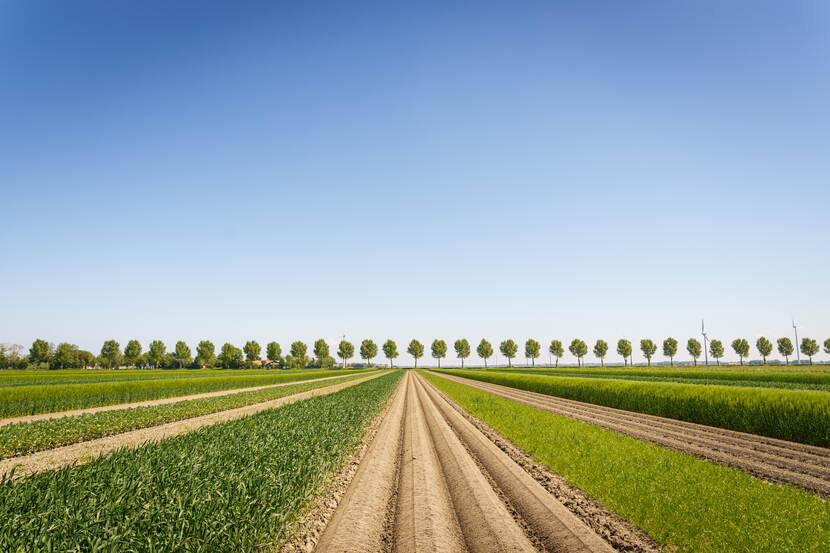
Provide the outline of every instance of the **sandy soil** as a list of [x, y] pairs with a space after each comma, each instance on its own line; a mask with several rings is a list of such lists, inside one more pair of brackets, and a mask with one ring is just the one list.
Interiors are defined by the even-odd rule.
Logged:
[[196, 394], [129, 403], [125, 403], [66, 411], [40, 414], [0, 419], [0, 427], [9, 424], [81, 415], [105, 411], [125, 409], [139, 407], [160, 405], [189, 400], [214, 397], [297, 384], [343, 378], [348, 376], [352, 376], [356, 373], [350, 373], [322, 378], [243, 388], [239, 388]]
[[720, 464], [736, 468], [769, 481], [791, 484], [825, 497], [830, 496], [830, 449], [813, 446], [643, 414], [590, 404], [444, 374], [436, 375], [508, 399], [624, 434], [628, 436], [699, 457]]
[[384, 373], [376, 372], [365, 377], [255, 404], [147, 428], [35, 453], [30, 455], [12, 458], [0, 461], [0, 477], [15, 469], [15, 478], [46, 470], [59, 468], [72, 463], [84, 463], [123, 447], [136, 447], [196, 430], [203, 427], [236, 419], [253, 414], [317, 396], [329, 394], [379, 376]]
[[380, 427], [314, 550], [320, 552], [515, 552], [561, 551], [574, 552], [612, 552], [613, 548], [570, 511], [413, 371], [408, 371]]

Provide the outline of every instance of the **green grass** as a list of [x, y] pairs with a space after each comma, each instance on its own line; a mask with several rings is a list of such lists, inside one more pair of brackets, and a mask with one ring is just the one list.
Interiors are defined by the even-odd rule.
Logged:
[[181, 378], [162, 378], [122, 381], [97, 381], [89, 383], [50, 385], [31, 385], [0, 388], [0, 418], [18, 416], [156, 399], [238, 388], [250, 387], [348, 374], [341, 370], [315, 370], [300, 371], [272, 371], [250, 374], [240, 371], [227, 371], [218, 376], [213, 375]]
[[334, 380], [316, 381], [247, 392], [239, 392], [224, 396], [181, 401], [175, 403], [116, 410], [0, 426], [0, 459], [23, 455], [115, 434], [267, 401], [321, 387], [329, 386], [364, 377], [363, 373]]
[[826, 447], [830, 446], [830, 393], [810, 390], [795, 390], [652, 382], [639, 382], [592, 378], [583, 378], [461, 370], [443, 370], [445, 373], [574, 400], [687, 421]]
[[219, 377], [232, 375], [243, 376], [273, 374], [277, 372], [281, 374], [292, 372], [304, 372], [308, 370], [293, 370], [245, 369], [233, 370], [211, 369], [73, 369], [65, 370], [50, 370], [0, 371], [0, 388], [6, 387], [32, 385], [54, 385], [84, 383], [146, 380]]
[[570, 484], [583, 490], [663, 544], [676, 547], [678, 552], [701, 553], [749, 552], [756, 553], [825, 553], [830, 550], [830, 503], [793, 487], [773, 485], [739, 471], [646, 443], [590, 425], [478, 391], [433, 375], [425, 374], [428, 380], [474, 415], [480, 418], [566, 479]]
[[255, 552], [280, 540], [287, 523], [295, 519], [332, 471], [336, 470], [359, 441], [368, 422], [378, 413], [400, 380], [400, 370], [343, 390], [211, 427], [134, 450], [124, 450], [82, 466], [43, 473], [16, 481], [6, 476], [0, 483], [0, 551], [18, 553], [80, 551], [92, 553], [142, 551], [163, 552]]

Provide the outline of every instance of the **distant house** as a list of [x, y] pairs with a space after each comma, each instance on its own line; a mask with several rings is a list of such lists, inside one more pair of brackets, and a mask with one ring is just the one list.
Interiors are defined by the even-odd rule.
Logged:
[[268, 367], [276, 368], [278, 367], [278, 363], [276, 361], [268, 360], [254, 360], [252, 363], [253, 365], [264, 368], [270, 368]]

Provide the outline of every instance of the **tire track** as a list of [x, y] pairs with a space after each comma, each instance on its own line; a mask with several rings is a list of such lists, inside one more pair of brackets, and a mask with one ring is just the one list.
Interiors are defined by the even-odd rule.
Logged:
[[682, 421], [600, 406], [446, 374], [432, 373], [443, 378], [514, 401], [623, 434], [644, 441], [696, 456], [719, 464], [736, 468], [769, 481], [794, 485], [824, 497], [830, 496], [830, 450], [823, 448]]

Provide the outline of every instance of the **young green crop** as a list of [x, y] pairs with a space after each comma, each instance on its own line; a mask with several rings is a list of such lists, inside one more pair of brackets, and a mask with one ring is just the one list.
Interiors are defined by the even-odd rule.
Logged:
[[125, 449], [85, 465], [39, 474], [16, 481], [6, 476], [0, 482], [0, 551], [20, 552], [73, 551], [96, 552], [137, 551], [201, 553], [206, 552], [259, 552], [281, 540], [287, 524], [295, 519], [332, 471], [336, 470], [359, 441], [368, 422], [376, 415], [400, 381], [400, 371], [336, 392], [211, 427], [134, 450]]
[[671, 383], [638, 382], [607, 379], [566, 377], [475, 371], [444, 370], [449, 374], [595, 404], [709, 425], [826, 447], [830, 445], [830, 393], [810, 390], [770, 389]]
[[818, 497], [789, 486], [772, 485], [735, 469], [720, 466], [571, 419], [514, 402], [427, 373], [426, 378], [463, 407], [548, 466], [571, 484], [590, 494], [616, 513], [632, 522], [670, 550], [682, 553], [764, 552], [773, 553], [825, 553], [830, 542], [830, 504]]

